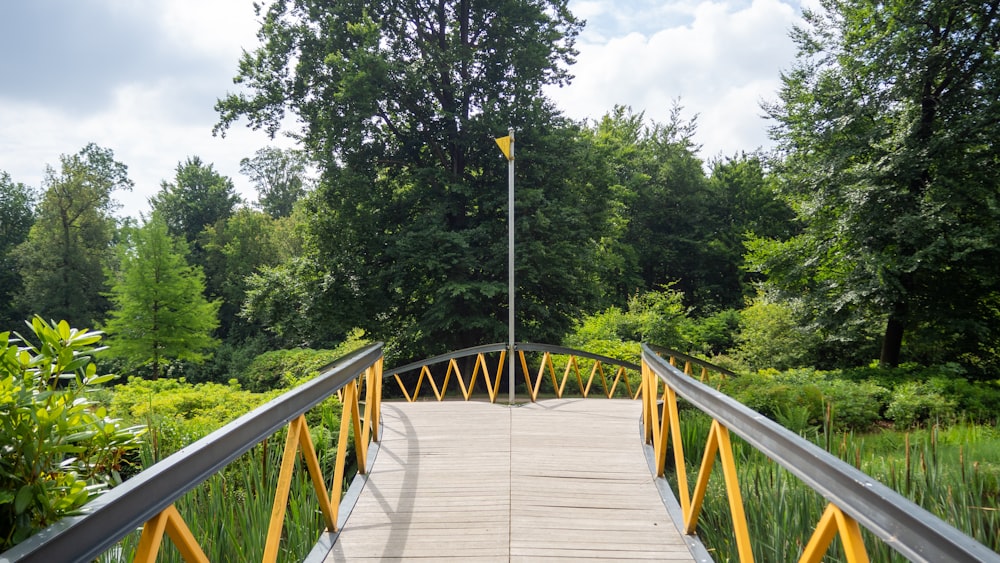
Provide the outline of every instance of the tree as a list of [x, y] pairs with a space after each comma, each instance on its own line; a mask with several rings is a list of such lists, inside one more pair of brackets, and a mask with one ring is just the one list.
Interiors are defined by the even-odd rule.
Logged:
[[711, 172], [708, 183], [709, 198], [707, 223], [713, 226], [713, 237], [704, 250], [709, 254], [718, 274], [714, 288], [718, 305], [725, 308], [741, 309], [748, 298], [754, 296], [755, 282], [763, 281], [759, 274], [747, 270], [744, 257], [747, 253], [747, 242], [759, 238], [783, 241], [797, 233], [793, 210], [779, 196], [761, 154], [744, 153], [737, 156], [717, 159], [711, 163]]
[[115, 306], [104, 328], [111, 344], [110, 354], [123, 358], [132, 366], [150, 366], [154, 380], [160, 376], [164, 367], [174, 360], [201, 362], [218, 343], [211, 335], [219, 324], [217, 318], [220, 302], [209, 302], [204, 296], [204, 277], [200, 269], [186, 263], [187, 246], [185, 242], [170, 235], [164, 218], [155, 212], [143, 227], [131, 231], [119, 250], [120, 267], [112, 285], [111, 296]]
[[[741, 270], [743, 228], [752, 226], [741, 217], [727, 216], [728, 205], [746, 197], [748, 203], [759, 203], [750, 194], [761, 189], [753, 181], [763, 182], [763, 170], [758, 166], [758, 178], [733, 174], [726, 179], [707, 180], [693, 140], [697, 123], [681, 118], [682, 107], [676, 103], [666, 123], [648, 122], [642, 114], [620, 105], [586, 130], [601, 162], [607, 163], [600, 180], [610, 184], [614, 239], [606, 241], [608, 264], [614, 264], [606, 285], [615, 295], [614, 304], [620, 306], [636, 292], [653, 291], [664, 285], [676, 283], [675, 289], [683, 292], [687, 304], [702, 314], [742, 305], [744, 282]], [[751, 216], [760, 213], [763, 209], [749, 209], [741, 212]]]
[[250, 179], [258, 193], [258, 207], [273, 218], [285, 217], [291, 214], [295, 202], [302, 198], [307, 192], [308, 180], [306, 176], [307, 162], [302, 152], [293, 150], [283, 150], [273, 147], [265, 147], [257, 151], [253, 158], [243, 158], [240, 163], [240, 171]]
[[16, 302], [21, 308], [49, 318], [64, 318], [74, 326], [93, 326], [106, 312], [109, 303], [103, 296], [105, 291], [103, 269], [111, 258], [111, 242], [115, 224], [112, 214], [117, 205], [111, 196], [115, 190], [132, 188], [132, 182], [127, 175], [127, 167], [114, 159], [113, 151], [90, 143], [73, 156], [60, 156], [61, 168], [58, 173], [50, 167], [46, 171], [42, 199], [38, 208], [38, 216], [26, 239], [15, 251], [24, 286]]
[[197, 155], [177, 165], [174, 183], [164, 181], [159, 192], [151, 198], [151, 204], [154, 210], [162, 215], [173, 235], [183, 237], [189, 245], [195, 243], [203, 229], [229, 217], [240, 202], [230, 179], [216, 172], [212, 164], [205, 164]]
[[253, 127], [276, 132], [286, 111], [292, 111], [304, 126], [299, 136], [323, 175], [312, 205], [312, 228], [329, 298], [358, 307], [361, 317], [341, 330], [360, 324], [377, 336], [391, 338], [403, 355], [419, 354], [501, 339], [505, 333], [505, 163], [491, 140], [513, 124], [517, 128], [520, 186], [518, 197], [519, 277], [519, 322], [522, 336], [560, 334], [580, 307], [597, 294], [596, 279], [586, 269], [607, 224], [600, 187], [587, 185], [572, 167], [581, 157], [574, 130], [541, 97], [541, 86], [565, 82], [579, 25], [562, 0], [439, 0], [431, 7], [413, 0], [327, 2], [279, 0], [263, 11], [262, 47], [243, 56], [236, 79], [249, 93], [230, 95], [218, 102], [220, 132], [245, 115]]
[[869, 4], [844, 0], [822, 0], [820, 11], [805, 13], [806, 25], [792, 33], [800, 49], [796, 65], [784, 77], [779, 102], [768, 108], [783, 158], [782, 187], [802, 221], [805, 232], [785, 244], [765, 248], [756, 261], [782, 289], [806, 296], [820, 325], [830, 332], [862, 323], [881, 322], [884, 327], [880, 359], [887, 366], [898, 365], [905, 341], [915, 353], [920, 339], [933, 341], [938, 350], [979, 354], [996, 343], [997, 309], [986, 304], [997, 296], [1000, 264], [1000, 207], [997, 203], [997, 187], [1000, 183], [1000, 130], [995, 126], [1000, 115], [1000, 22], [996, 19], [1000, 1], [973, 3], [955, 0]]
[[0, 171], [0, 326], [14, 327], [16, 321], [23, 318], [23, 313], [14, 309], [13, 298], [21, 291], [22, 281], [12, 250], [26, 239], [35, 220], [35, 195], [31, 189], [22, 183], [14, 182], [8, 173]]
[[225, 265], [218, 254], [213, 255], [206, 248], [211, 242], [212, 235], [205, 230], [211, 228], [218, 231], [224, 228], [224, 222], [230, 217], [241, 202], [230, 179], [216, 172], [213, 165], [204, 163], [199, 157], [194, 156], [177, 165], [174, 183], [163, 181], [160, 191], [150, 199], [154, 212], [162, 215], [172, 235], [182, 237], [189, 246], [191, 263], [201, 267], [204, 273], [206, 294], [211, 300], [222, 297], [225, 274]]
[[240, 320], [237, 316], [246, 296], [247, 278], [264, 267], [277, 265], [280, 261], [280, 251], [275, 232], [275, 220], [265, 213], [247, 208], [240, 208], [226, 221], [219, 224], [219, 228], [207, 227], [202, 236], [208, 263], [221, 265], [220, 295], [222, 302], [219, 313], [222, 337], [238, 336], [245, 337], [256, 329]]

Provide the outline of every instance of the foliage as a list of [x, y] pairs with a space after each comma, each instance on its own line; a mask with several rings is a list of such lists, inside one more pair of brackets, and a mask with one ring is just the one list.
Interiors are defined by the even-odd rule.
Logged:
[[235, 191], [231, 180], [215, 171], [213, 165], [204, 163], [197, 155], [177, 164], [174, 182], [162, 182], [160, 191], [151, 198], [150, 202], [154, 210], [162, 215], [173, 235], [183, 237], [188, 244], [195, 244], [203, 229], [208, 226], [212, 226], [228, 218], [233, 212], [240, 199]]
[[118, 189], [131, 189], [132, 181], [128, 179], [126, 165], [114, 160], [113, 152], [90, 143], [73, 156], [62, 155], [60, 172], [47, 168], [37, 218], [26, 239], [15, 251], [24, 286], [17, 300], [19, 307], [48, 317], [65, 319], [74, 326], [92, 326], [104, 315], [109, 303], [103, 296], [105, 290], [103, 269], [111, 259], [110, 245], [114, 228], [112, 213], [116, 206], [111, 194]]
[[705, 176], [693, 142], [695, 122], [681, 119], [681, 106], [675, 102], [669, 121], [647, 123], [644, 115], [624, 106], [618, 106], [582, 132], [583, 138], [593, 146], [591, 159], [598, 162], [590, 176], [591, 181], [609, 184], [608, 204], [613, 229], [602, 243], [602, 281], [609, 295], [610, 304], [621, 305], [634, 293], [653, 289], [667, 283], [676, 283], [691, 304], [704, 304], [706, 309], [716, 305], [707, 296], [718, 293], [714, 286], [735, 269], [721, 270], [712, 262], [708, 219], [709, 197]]
[[590, 144], [592, 167], [587, 180], [608, 185], [611, 230], [601, 242], [597, 265], [605, 295], [603, 306], [624, 305], [629, 295], [673, 282], [684, 294], [686, 304], [702, 317], [723, 309], [741, 307], [751, 281], [759, 277], [743, 270], [744, 239], [752, 234], [785, 238], [793, 232], [791, 210], [775, 194], [761, 155], [753, 154], [712, 161], [710, 178], [706, 178], [693, 139], [696, 127], [695, 119], [683, 120], [680, 102], [675, 102], [668, 120], [662, 123], [647, 121], [643, 113], [636, 113], [627, 106], [618, 106], [595, 123], [588, 123], [581, 133], [584, 141]]
[[318, 374], [318, 370], [351, 352], [369, 343], [362, 331], [354, 330], [341, 345], [331, 350], [295, 349], [269, 351], [257, 356], [247, 367], [240, 379], [247, 388], [254, 391], [262, 391], [293, 386], [302, 381]]
[[233, 213], [226, 221], [205, 227], [200, 239], [206, 262], [213, 265], [217, 273], [216, 288], [221, 301], [219, 312], [222, 336], [232, 340], [249, 336], [260, 330], [260, 326], [245, 322], [245, 318], [237, 316], [246, 297], [249, 278], [264, 268], [277, 265], [280, 259], [280, 243], [277, 239], [276, 222], [267, 214], [247, 208], [241, 208]]
[[219, 302], [208, 302], [204, 296], [204, 277], [200, 268], [189, 266], [186, 261], [187, 247], [185, 243], [172, 237], [162, 216], [155, 212], [144, 226], [130, 231], [120, 247], [120, 267], [111, 291], [111, 296], [115, 306], [105, 327], [111, 338], [113, 355], [126, 359], [129, 366], [150, 366], [152, 378], [157, 379], [166, 365], [175, 360], [201, 362], [218, 343], [212, 336], [212, 332], [218, 325]]
[[8, 332], [0, 333], [0, 491], [0, 551], [8, 548], [66, 515], [73, 514], [104, 488], [117, 482], [127, 453], [138, 447], [141, 427], [125, 427], [89, 397], [90, 391], [112, 379], [112, 375], [98, 375], [91, 356], [100, 349], [101, 333], [72, 329], [67, 322], [49, 323], [36, 316], [30, 324], [32, 338], [11, 339]]
[[264, 327], [277, 338], [279, 344], [287, 347], [324, 345], [341, 336], [343, 328], [361, 313], [356, 303], [346, 296], [339, 307], [334, 307], [329, 296], [335, 286], [331, 287], [330, 278], [314, 258], [307, 256], [293, 259], [273, 267], [264, 266], [245, 279], [246, 292], [240, 315], [250, 323]]
[[[819, 445], [915, 502], [994, 551], [1000, 549], [1000, 513], [992, 509], [1000, 498], [1000, 437], [995, 426], [957, 425], [948, 429], [931, 428], [905, 434], [888, 431], [864, 435], [848, 432], [815, 436]], [[738, 438], [733, 438], [733, 450], [755, 559], [765, 561], [796, 561], [829, 501]], [[726, 490], [720, 470], [715, 468], [700, 515], [697, 533], [719, 561], [738, 560]], [[691, 416], [683, 422], [685, 456], [689, 461], [701, 459], [710, 421], [705, 417]], [[872, 561], [901, 562], [907, 561], [887, 544], [863, 529], [865, 547]], [[835, 541], [825, 561], [846, 561], [839, 543]], [[688, 483], [694, 483], [698, 464], [688, 464]]]
[[793, 303], [777, 301], [765, 293], [761, 293], [740, 312], [740, 329], [736, 339], [735, 357], [752, 368], [760, 369], [767, 367], [778, 369], [786, 369], [814, 364], [819, 341], [817, 336], [803, 327]]
[[666, 286], [657, 291], [652, 291], [632, 296], [628, 302], [628, 308], [625, 312], [614, 305], [602, 312], [586, 316], [562, 342], [567, 346], [636, 362], [639, 358], [639, 343], [645, 342], [673, 348], [686, 348], [687, 344], [682, 337], [682, 329], [687, 321], [685, 308], [682, 303], [683, 295], [671, 286]]
[[746, 406], [774, 420], [778, 420], [796, 415], [795, 410], [802, 410], [802, 417], [812, 425], [818, 424], [825, 414], [826, 399], [820, 385], [822, 376], [817, 377], [813, 370], [798, 370], [786, 372], [779, 372], [775, 370], [764, 370], [757, 372], [725, 380], [720, 389]]
[[711, 169], [708, 185], [710, 199], [708, 217], [701, 220], [712, 227], [712, 233], [706, 245], [706, 252], [711, 254], [713, 267], [726, 273], [725, 277], [699, 290], [712, 292], [704, 300], [725, 307], [743, 308], [748, 298], [752, 298], [755, 282], [761, 281], [761, 275], [747, 269], [744, 258], [748, 251], [748, 241], [761, 237], [781, 241], [786, 240], [797, 232], [793, 210], [779, 196], [763, 156], [756, 153], [743, 153], [737, 156], [717, 159], [710, 163]]
[[147, 425], [150, 430], [149, 440], [153, 463], [192, 443], [274, 397], [276, 393], [253, 393], [245, 390], [234, 380], [227, 384], [209, 383], [192, 384], [183, 379], [163, 378], [155, 381], [132, 376], [127, 383], [115, 387], [109, 410], [115, 416]]
[[825, 402], [828, 406], [827, 422], [833, 429], [848, 429], [864, 431], [874, 428], [883, 418], [890, 392], [883, 382], [872, 380], [855, 382], [840, 378], [833, 372], [821, 384]]
[[925, 366], [907, 365], [893, 369], [874, 367], [823, 371], [812, 368], [801, 368], [782, 371], [771, 369], [761, 370], [725, 380], [719, 389], [747, 406], [779, 422], [792, 413], [791, 409], [807, 405], [810, 423], [814, 425], [822, 422], [830, 428], [869, 431], [888, 422], [902, 429], [930, 424], [949, 423], [959, 419], [984, 423], [995, 422], [1000, 408], [1000, 384], [996, 382], [969, 381], [955, 363], [939, 366]]
[[901, 384], [894, 389], [891, 400], [886, 411], [886, 417], [892, 420], [897, 429], [908, 429], [919, 423], [930, 421], [937, 422], [941, 421], [950, 422], [956, 415], [956, 402], [942, 393], [933, 380], [929, 382], [909, 382]]
[[21, 290], [22, 280], [12, 252], [14, 248], [26, 239], [35, 220], [35, 195], [32, 189], [22, 183], [13, 181], [8, 173], [0, 170], [0, 326], [12, 326], [21, 316], [19, 311], [15, 310], [13, 298]]
[[[740, 312], [734, 309], [727, 309], [700, 317], [688, 317], [688, 321], [681, 326], [682, 338], [692, 352], [701, 353], [711, 357], [715, 357], [728, 352], [735, 347], [741, 317]], [[717, 363], [714, 359], [712, 363]]]
[[274, 147], [265, 147], [257, 151], [253, 158], [245, 158], [240, 161], [240, 171], [250, 179], [258, 193], [258, 207], [274, 219], [291, 215], [295, 203], [307, 193], [311, 181], [305, 176], [308, 163], [302, 151], [284, 150]]
[[[176, 506], [211, 561], [254, 560], [262, 558], [282, 458], [285, 433], [283, 428], [241, 456], [176, 502]], [[154, 420], [151, 444], [143, 450], [143, 462], [146, 466], [211, 432], [273, 397], [276, 393], [259, 394], [242, 391], [234, 381], [227, 385], [195, 385], [175, 380], [150, 381], [133, 379], [125, 391], [130, 397], [119, 406], [140, 413], [143, 396], [158, 402], [151, 411], [142, 413], [143, 418]], [[290, 491], [281, 546], [282, 559], [304, 560], [325, 528], [313, 484], [300, 458], [290, 481]], [[310, 434], [324, 475], [331, 476], [334, 467], [342, 407], [335, 395], [308, 411], [307, 418]], [[136, 530], [98, 560], [113, 562], [132, 559], [138, 546], [141, 530]], [[184, 562], [172, 542], [164, 542], [157, 559], [166, 562]], [[347, 480], [356, 469], [356, 461], [350, 449], [345, 464]]]
[[[444, 2], [433, 11], [412, 0], [398, 0], [374, 5], [357, 1], [336, 3], [277, 1], [262, 12], [261, 47], [244, 55], [237, 78], [247, 91], [219, 101], [220, 131], [245, 115], [252, 126], [276, 132], [286, 111], [296, 114], [303, 126], [300, 137], [323, 177], [310, 203], [311, 229], [318, 253], [305, 259], [316, 266], [321, 292], [312, 299], [314, 318], [336, 334], [358, 325], [391, 344], [387, 352], [406, 359], [501, 339], [505, 333], [506, 262], [504, 160], [490, 139], [515, 126], [518, 175], [518, 332], [523, 338], [553, 340], [566, 331], [572, 318], [598, 298], [597, 275], [589, 270], [608, 225], [603, 186], [587, 183], [587, 146], [577, 143], [576, 127], [562, 118], [541, 98], [541, 86], [564, 82], [579, 26], [562, 1]], [[357, 308], [342, 314], [336, 310], [345, 303]]]
[[1000, 32], [993, 5], [944, 0], [871, 5], [843, 0], [823, 0], [818, 11], [804, 11], [805, 24], [791, 34], [800, 47], [796, 65], [782, 76], [781, 101], [768, 108], [781, 154], [780, 189], [796, 211], [804, 231], [788, 241], [758, 248], [751, 263], [788, 294], [805, 298], [811, 316], [828, 334], [854, 338], [860, 325], [883, 325], [881, 361], [890, 367], [899, 364], [904, 343], [913, 359], [925, 358], [918, 342], [934, 342], [934, 351], [946, 350], [951, 358], [995, 353], [997, 310], [984, 304], [994, 301], [998, 290], [1000, 208], [997, 204], [999, 134], [995, 124], [1000, 108], [999, 62]]

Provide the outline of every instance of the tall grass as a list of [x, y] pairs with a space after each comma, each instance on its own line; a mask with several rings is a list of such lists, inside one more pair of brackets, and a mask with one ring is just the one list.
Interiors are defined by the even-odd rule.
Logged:
[[[178, 500], [175, 505], [209, 560], [223, 562], [261, 561], [263, 555], [283, 450], [285, 429], [253, 448]], [[314, 489], [300, 455], [297, 459], [283, 527], [278, 561], [302, 561], [316, 543], [325, 526]], [[330, 428], [339, 428], [340, 402], [327, 400], [309, 414], [311, 433], [328, 485], [335, 461], [336, 435]], [[102, 562], [132, 561], [139, 543], [142, 529], [137, 529], [98, 559]], [[165, 535], [157, 561], [165, 563], [180, 563], [184, 558]], [[352, 453], [348, 454], [345, 484], [356, 471], [356, 464]], [[147, 445], [143, 453], [143, 464], [146, 468], [155, 461], [152, 448]]]
[[[902, 494], [994, 551], [1000, 551], [1000, 432], [997, 427], [962, 423], [945, 429], [934, 427], [908, 433], [889, 431], [860, 435], [849, 432], [831, 436], [828, 428], [813, 432], [811, 437], [817, 444]], [[785, 561], [798, 560], [828, 502], [795, 477], [734, 435], [733, 446], [755, 559], [766, 561]], [[717, 463], [699, 520], [698, 533], [717, 561], [737, 561], [738, 557], [723, 479]], [[682, 422], [690, 483], [695, 479], [711, 420], [702, 414], [686, 410]], [[907, 560], [863, 529], [867, 549], [872, 561], [903, 562]], [[837, 562], [846, 560], [836, 539], [824, 561]]]

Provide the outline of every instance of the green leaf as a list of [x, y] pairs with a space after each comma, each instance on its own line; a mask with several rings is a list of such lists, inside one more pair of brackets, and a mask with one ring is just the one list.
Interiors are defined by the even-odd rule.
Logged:
[[71, 333], [69, 324], [66, 320], [61, 320], [57, 326], [58, 334], [61, 340], [66, 341], [70, 341]]
[[32, 500], [33, 496], [33, 487], [30, 485], [24, 485], [17, 492], [14, 502], [15, 514], [21, 514], [25, 512]]

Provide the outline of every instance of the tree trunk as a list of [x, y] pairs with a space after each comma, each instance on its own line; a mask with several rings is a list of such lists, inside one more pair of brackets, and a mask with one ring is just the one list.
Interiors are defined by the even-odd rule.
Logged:
[[886, 324], [880, 356], [880, 366], [885, 367], [894, 368], [898, 366], [900, 362], [901, 349], [905, 327], [906, 311], [906, 304], [897, 302], [893, 307]]

